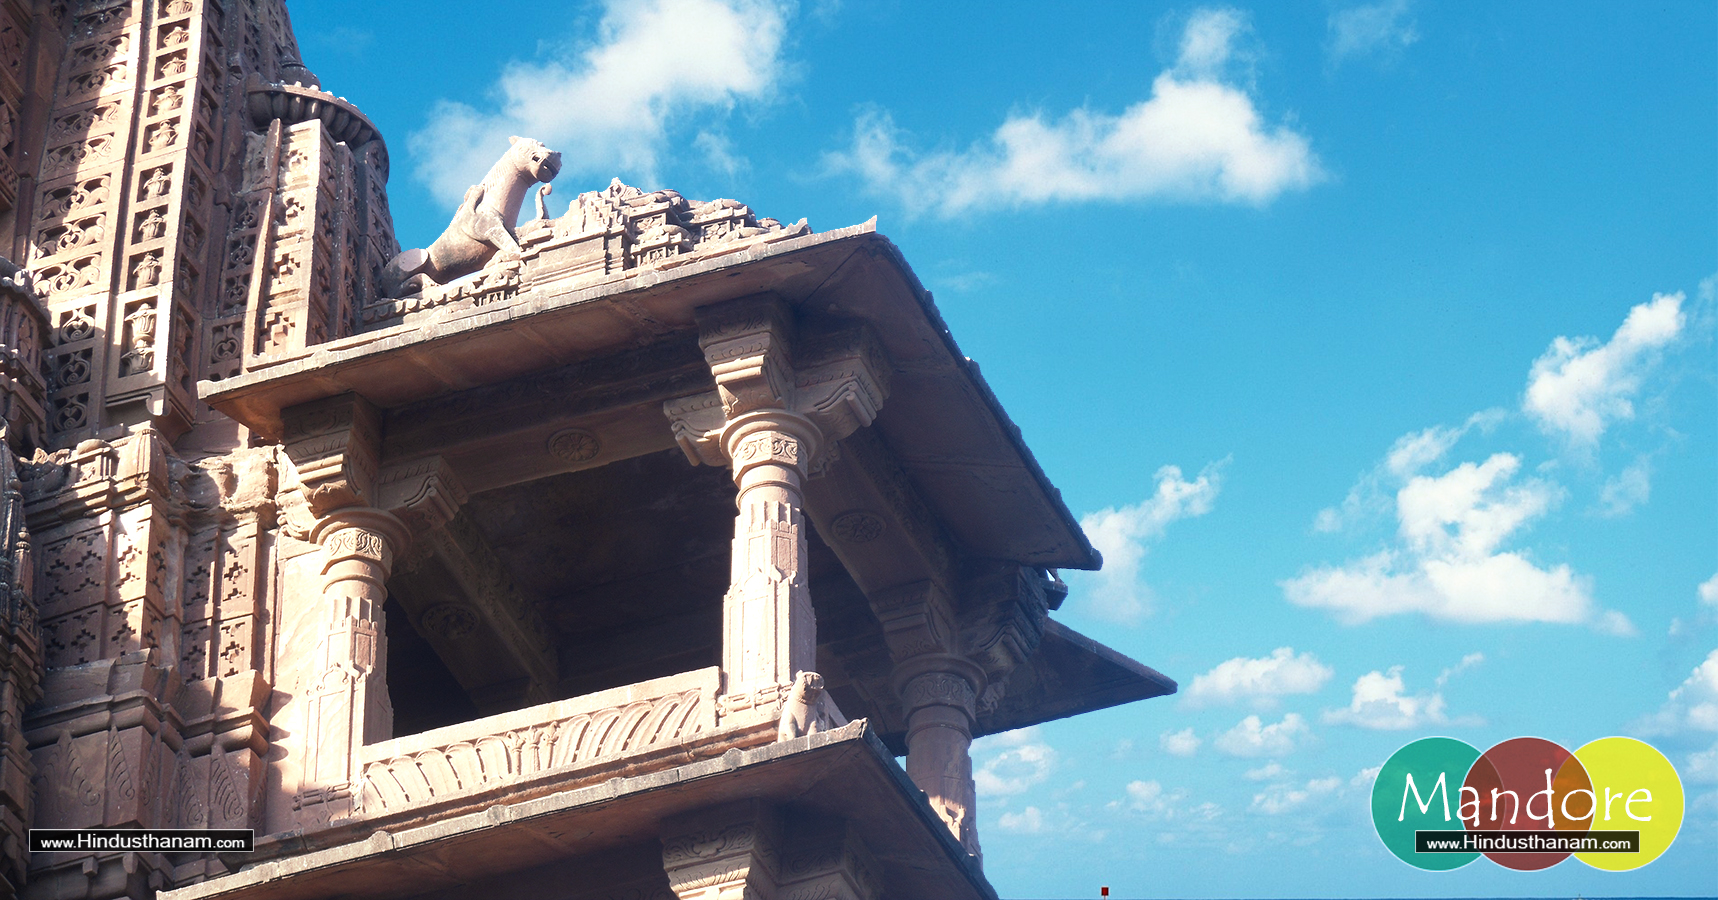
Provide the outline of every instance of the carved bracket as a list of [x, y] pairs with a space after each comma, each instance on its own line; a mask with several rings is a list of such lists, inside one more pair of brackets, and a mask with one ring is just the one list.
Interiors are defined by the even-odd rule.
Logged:
[[450, 523], [467, 501], [468, 495], [446, 460], [438, 455], [391, 465], [381, 471], [377, 477], [379, 506], [399, 518], [417, 536]]
[[788, 362], [789, 312], [779, 301], [771, 299], [719, 306], [720, 314], [700, 314], [701, 344], [718, 384], [717, 390], [666, 401], [663, 408], [677, 442], [692, 464], [727, 465], [731, 455], [723, 447], [724, 429], [749, 412], [778, 408], [802, 416], [815, 425], [822, 438], [813, 458], [801, 461], [807, 471], [816, 471], [835, 443], [873, 422], [887, 397], [892, 365], [869, 327], [861, 326], [809, 335], [795, 350], [793, 366]]
[[319, 517], [344, 506], [369, 505], [375, 497], [380, 443], [380, 415], [376, 408], [357, 394], [348, 393], [283, 410], [285, 451], [296, 467], [312, 512]]

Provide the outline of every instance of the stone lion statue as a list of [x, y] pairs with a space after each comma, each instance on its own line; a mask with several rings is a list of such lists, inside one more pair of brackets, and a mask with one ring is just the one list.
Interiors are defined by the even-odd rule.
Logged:
[[550, 182], [561, 169], [561, 155], [535, 139], [509, 137], [510, 147], [489, 171], [481, 183], [469, 188], [449, 227], [426, 249], [409, 249], [395, 256], [383, 270], [380, 287], [382, 296], [393, 297], [431, 285], [438, 285], [484, 268], [499, 253], [503, 260], [519, 258], [522, 252], [514, 233], [523, 200], [533, 184]]

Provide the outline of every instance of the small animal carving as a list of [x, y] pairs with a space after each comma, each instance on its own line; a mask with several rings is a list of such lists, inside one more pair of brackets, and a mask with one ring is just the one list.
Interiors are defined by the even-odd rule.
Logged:
[[503, 261], [519, 259], [522, 252], [514, 232], [526, 193], [533, 184], [550, 182], [561, 170], [561, 154], [529, 138], [510, 137], [510, 147], [479, 184], [469, 188], [449, 227], [426, 249], [407, 250], [394, 257], [383, 270], [380, 287], [384, 296], [395, 297], [481, 270], [499, 255]]
[[826, 730], [822, 707], [825, 702], [823, 680], [817, 672], [799, 672], [788, 697], [784, 704], [778, 726], [777, 741], [784, 741]]

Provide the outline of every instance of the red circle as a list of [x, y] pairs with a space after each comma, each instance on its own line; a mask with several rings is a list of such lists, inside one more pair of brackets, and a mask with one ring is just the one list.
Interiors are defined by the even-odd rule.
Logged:
[[[1464, 828], [1470, 831], [1587, 831], [1591, 824], [1594, 805], [1591, 781], [1579, 760], [1558, 744], [1541, 738], [1525, 737], [1504, 741], [1490, 748], [1475, 761], [1462, 785], [1460, 811]], [[1488, 852], [1484, 854], [1498, 865], [1524, 872], [1552, 867], [1571, 855], [1567, 852]]]

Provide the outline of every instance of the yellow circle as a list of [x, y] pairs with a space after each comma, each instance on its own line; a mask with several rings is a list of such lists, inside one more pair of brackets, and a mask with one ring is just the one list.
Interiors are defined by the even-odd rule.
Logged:
[[1628, 871], [1648, 864], [1668, 849], [1677, 835], [1684, 816], [1684, 796], [1680, 779], [1669, 759], [1650, 745], [1629, 737], [1608, 737], [1590, 742], [1573, 753], [1585, 768], [1593, 786], [1594, 814], [1589, 826], [1592, 831], [1639, 831], [1639, 853], [1575, 853], [1577, 859], [1594, 868], [1611, 871]]

